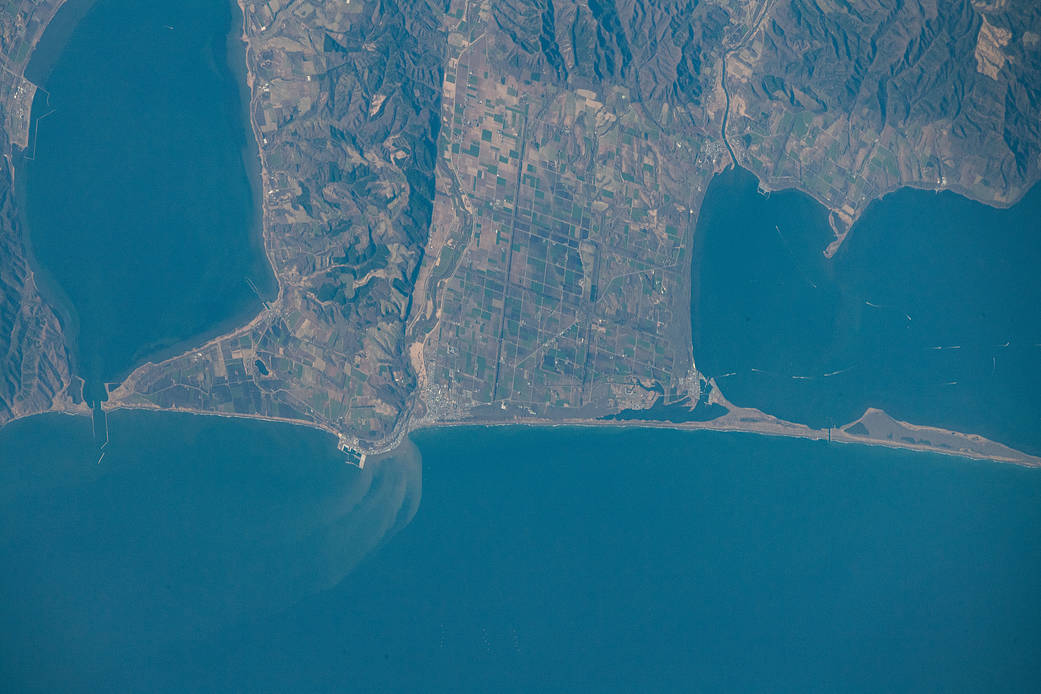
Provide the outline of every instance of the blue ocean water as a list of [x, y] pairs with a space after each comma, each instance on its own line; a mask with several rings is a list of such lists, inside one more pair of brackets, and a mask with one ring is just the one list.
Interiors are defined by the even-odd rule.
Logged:
[[0, 430], [0, 549], [3, 639], [0, 678], [21, 690], [274, 691], [660, 691], [1037, 692], [1041, 613], [1041, 477], [1034, 470], [921, 453], [737, 434], [601, 429], [469, 429], [420, 432], [414, 439], [423, 456], [387, 460], [361, 472], [342, 463], [324, 434], [275, 424], [176, 415], [115, 413], [110, 451], [100, 465], [59, 442], [64, 437], [91, 452], [88, 420], [44, 416]]
[[0, 589], [0, 678], [5, 692], [148, 691], [165, 680], [171, 688], [190, 664], [177, 661], [177, 654], [239, 622], [283, 610], [308, 595], [335, 585], [370, 551], [408, 522], [419, 502], [421, 477], [418, 459], [403, 452], [392, 465], [373, 464], [363, 471], [347, 464], [328, 434], [286, 425], [190, 415], [117, 412], [109, 415], [110, 444], [99, 464], [89, 418], [48, 415], [16, 422], [0, 430]]
[[258, 311], [261, 303], [246, 279], [270, 295], [275, 282], [260, 245], [258, 181], [259, 160], [248, 121], [238, 11], [234, 3], [205, 0], [153, 3], [130, 0], [73, 0], [63, 8], [34, 53], [26, 74], [43, 86], [34, 103], [35, 140], [19, 173], [30, 241], [47, 296], [62, 307], [79, 368], [92, 394], [99, 394], [101, 383], [117, 380], [144, 359], [162, 356], [205, 334], [226, 330]]
[[860, 416], [867, 407], [880, 407], [899, 419], [983, 435], [1034, 453], [1041, 453], [1041, 300], [1040, 185], [1009, 210], [994, 209], [952, 193], [903, 189], [870, 204], [832, 261], [821, 253], [832, 237], [824, 208], [802, 193], [787, 190], [760, 195], [755, 177], [740, 168], [718, 174], [709, 187], [695, 234], [692, 305], [695, 362], [706, 375], [714, 377], [730, 401], [813, 426], [842, 425]]
[[[45, 415], [0, 429], [0, 682], [13, 691], [490, 691], [529, 690], [862, 691], [1037, 691], [1041, 616], [1041, 480], [1035, 471], [924, 454], [730, 434], [601, 429], [479, 429], [421, 432], [412, 448], [358, 470], [345, 464], [326, 434], [279, 424], [170, 414], [116, 412], [109, 416], [110, 442], [100, 463], [88, 419]], [[195, 0], [175, 4], [98, 0], [56, 51], [48, 88], [58, 110], [44, 120], [28, 189], [34, 248], [79, 317], [79, 366], [90, 379], [109, 380], [149, 354], [213, 328], [254, 301], [242, 277], [257, 277], [247, 160], [216, 143], [240, 143], [242, 119], [225, 65], [228, 4]], [[819, 250], [826, 238], [810, 224], [778, 233], [793, 265], [779, 268], [774, 253], [744, 256], [759, 282], [763, 329], [835, 330], [836, 321], [817, 313], [813, 291], [784, 305], [785, 280], [830, 276], [798, 253]], [[886, 301], [904, 296], [916, 272], [868, 286]], [[975, 293], [991, 291], [975, 274], [960, 302], [973, 317]], [[901, 245], [885, 238], [875, 248], [878, 274]], [[751, 290], [730, 297], [740, 319], [752, 318]], [[45, 133], [69, 138], [49, 165]], [[842, 290], [827, 294], [839, 316], [871, 320], [842, 310]], [[70, 198], [68, 211], [49, 209], [47, 194]], [[764, 331], [793, 360], [801, 350]], [[202, 227], [197, 216], [202, 207], [218, 227]], [[793, 400], [778, 386], [777, 402]]]

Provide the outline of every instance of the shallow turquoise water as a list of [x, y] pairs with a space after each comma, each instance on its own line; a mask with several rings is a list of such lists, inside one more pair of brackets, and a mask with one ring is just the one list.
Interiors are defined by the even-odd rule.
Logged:
[[530, 690], [663, 691], [1037, 691], [1041, 612], [1035, 577], [1041, 572], [1041, 476], [1036, 471], [925, 454], [733, 434], [597, 429], [480, 429], [422, 432], [415, 438], [424, 460], [389, 461], [360, 472], [343, 464], [324, 434], [272, 424], [174, 415], [115, 413], [111, 418], [112, 445], [101, 466], [94, 464], [88, 420], [54, 417], [31, 419], [0, 431], [0, 561], [4, 624], [0, 679], [48, 690], [145, 689], [151, 691]]
[[[76, 0], [64, 9], [45, 36], [26, 73], [44, 84], [33, 107], [38, 129], [32, 159], [22, 162], [20, 176], [32, 248], [43, 273], [45, 293], [63, 307], [79, 368], [93, 394], [101, 383], [118, 379], [144, 359], [157, 356], [191, 338], [227, 329], [259, 310], [260, 302], [245, 280], [249, 278], [265, 293], [275, 284], [259, 243], [258, 204], [250, 178], [259, 166], [243, 100], [245, 85], [235, 73], [243, 61], [241, 43], [227, 37], [233, 30], [232, 3], [203, 0], [151, 3], [128, 0]], [[71, 21], [89, 7], [81, 21]]]
[[1037, 242], [1041, 212], [1041, 185], [1010, 210], [994, 209], [953, 194], [903, 189], [871, 204], [831, 262], [821, 254], [832, 237], [824, 208], [802, 193], [787, 191], [759, 195], [755, 177], [743, 170], [731, 170], [717, 176], [709, 187], [695, 234], [692, 313], [695, 362], [734, 403], [816, 426], [845, 424], [860, 416], [867, 407], [880, 407], [899, 419], [984, 435], [1034, 453], [1041, 453], [1041, 284], [1041, 245]]

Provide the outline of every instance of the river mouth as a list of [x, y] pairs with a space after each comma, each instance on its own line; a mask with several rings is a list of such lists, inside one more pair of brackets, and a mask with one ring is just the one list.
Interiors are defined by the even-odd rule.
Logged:
[[240, 13], [235, 3], [200, 0], [143, 4], [129, 0], [73, 0], [62, 7], [35, 50], [25, 75], [40, 86], [33, 107], [33, 138], [24, 158], [19, 163], [18, 192], [34, 266], [46, 298], [60, 310], [77, 373], [85, 380], [84, 396], [89, 402], [105, 399], [106, 385], [120, 380], [141, 363], [172, 356], [248, 321], [276, 291], [277, 284], [263, 249], [259, 156], [250, 125]]
[[709, 187], [696, 230], [692, 285], [692, 314], [695, 362], [732, 402], [813, 427], [837, 426], [856, 420], [868, 407], [878, 407], [900, 420], [982, 435], [1031, 453], [1041, 452], [1041, 318], [1035, 309], [1041, 302], [1041, 249], [1036, 242], [1036, 221], [1041, 213], [1041, 186], [1036, 187], [1011, 209], [995, 209], [953, 194], [904, 188], [870, 204], [835, 257], [829, 260], [821, 252], [832, 239], [825, 208], [795, 190], [760, 194], [756, 177], [741, 168], [719, 174]]

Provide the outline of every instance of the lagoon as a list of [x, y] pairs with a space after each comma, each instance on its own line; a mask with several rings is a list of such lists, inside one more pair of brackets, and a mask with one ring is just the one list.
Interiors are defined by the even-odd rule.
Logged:
[[759, 194], [757, 179], [744, 169], [731, 169], [717, 176], [708, 189], [695, 233], [692, 303], [695, 363], [733, 403], [817, 427], [847, 424], [870, 407], [882, 408], [897, 419], [982, 435], [1034, 454], [1041, 453], [1041, 298], [1041, 244], [1037, 243], [1041, 210], [1041, 186], [1037, 186], [1009, 210], [991, 208], [949, 192], [903, 189], [870, 204], [833, 260], [821, 254], [832, 237], [824, 207], [795, 190]]
[[104, 397], [100, 384], [119, 380], [144, 360], [162, 358], [245, 321], [261, 308], [250, 282], [268, 299], [276, 286], [260, 240], [259, 160], [249, 123], [239, 11], [235, 3], [203, 0], [151, 3], [128, 0], [73, 0], [62, 8], [34, 53], [26, 75], [42, 87], [34, 103], [35, 144], [19, 167], [19, 186], [33, 254], [47, 298], [60, 307], [79, 373], [87, 380], [88, 398]]

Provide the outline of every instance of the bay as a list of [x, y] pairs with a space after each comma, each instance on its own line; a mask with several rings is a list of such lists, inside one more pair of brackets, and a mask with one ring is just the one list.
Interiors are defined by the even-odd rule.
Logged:
[[695, 363], [735, 405], [754, 407], [783, 418], [820, 427], [850, 423], [870, 407], [882, 408], [897, 419], [982, 435], [1035, 454], [1041, 453], [1041, 276], [1036, 271], [1041, 265], [1041, 185], [1008, 210], [994, 209], [952, 193], [902, 189], [870, 204], [835, 257], [829, 261], [822, 252], [832, 238], [824, 207], [795, 190], [759, 194], [757, 179], [742, 168], [719, 174], [709, 186], [695, 233], [692, 304]]
[[104, 399], [103, 383], [118, 381], [143, 360], [166, 357], [247, 320], [260, 309], [260, 298], [249, 285], [251, 281], [266, 299], [274, 293], [275, 282], [260, 240], [259, 160], [249, 123], [239, 11], [233, 2], [196, 1], [143, 3], [130, 0], [71, 0], [60, 11], [32, 56], [26, 75], [41, 86], [33, 105], [33, 146], [19, 166], [19, 186], [34, 260], [47, 298], [60, 307], [79, 373], [87, 380], [88, 400]]

